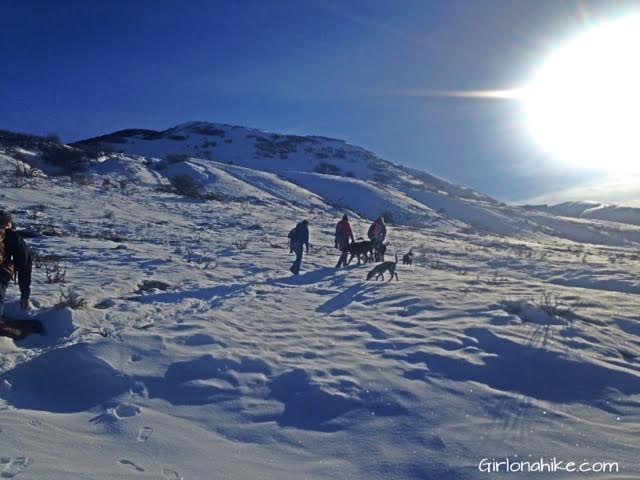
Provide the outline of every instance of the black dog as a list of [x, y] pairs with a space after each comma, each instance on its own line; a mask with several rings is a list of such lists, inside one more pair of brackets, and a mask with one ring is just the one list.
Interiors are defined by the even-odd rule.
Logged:
[[412, 260], [413, 258], [412, 247], [409, 252], [403, 256], [402, 262], [406, 265], [412, 265]]
[[350, 255], [350, 256], [346, 264], [350, 264], [353, 258], [357, 256], [358, 260], [358, 264], [360, 264], [362, 260], [365, 264], [373, 258], [373, 242], [369, 241], [360, 241], [358, 242], [353, 242], [347, 246], [347, 251]]
[[375, 261], [380, 261], [384, 262], [384, 256], [386, 252], [387, 248], [387, 244], [381, 243], [383, 242], [379, 242], [374, 245], [373, 249], [374, 257]]

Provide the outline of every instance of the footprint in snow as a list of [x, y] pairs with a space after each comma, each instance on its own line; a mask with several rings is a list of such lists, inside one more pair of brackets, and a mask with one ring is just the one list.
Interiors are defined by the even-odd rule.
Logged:
[[33, 463], [33, 459], [26, 457], [16, 457], [15, 459], [5, 458], [0, 459], [0, 463], [4, 466], [0, 475], [1, 478], [13, 478], [25, 470]]
[[141, 408], [130, 404], [118, 404], [116, 407], [108, 408], [106, 412], [90, 419], [90, 422], [98, 424], [103, 423], [112, 423], [127, 418], [135, 416], [141, 413]]
[[132, 417], [138, 415], [141, 411], [140, 407], [134, 405], [128, 404], [119, 404], [114, 410], [114, 412], [118, 418], [123, 418]]
[[153, 428], [148, 426], [145, 426], [140, 429], [138, 437], [138, 441], [143, 442], [147, 441], [150, 437], [153, 432]]
[[126, 467], [128, 467], [137, 471], [138, 472], [142, 472], [146, 471], [144, 469], [133, 462], [127, 459], [119, 459], [118, 463]]
[[167, 468], [163, 468], [162, 473], [163, 477], [168, 480], [184, 480], [182, 479], [184, 478], [175, 471]]

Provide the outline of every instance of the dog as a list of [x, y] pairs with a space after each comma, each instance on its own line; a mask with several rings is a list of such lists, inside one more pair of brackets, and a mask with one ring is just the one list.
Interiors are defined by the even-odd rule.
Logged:
[[381, 243], [383, 242], [379, 242], [374, 244], [373, 249], [373, 253], [375, 261], [379, 261], [384, 262], [384, 256], [386, 252], [387, 248], [387, 244]]
[[365, 264], [373, 258], [373, 242], [369, 241], [360, 241], [358, 242], [353, 242], [347, 246], [347, 250], [350, 256], [346, 264], [350, 264], [354, 257], [357, 257], [358, 261], [358, 264], [360, 264], [362, 260]]
[[398, 276], [396, 272], [396, 267], [398, 262], [398, 258], [396, 254], [395, 258], [395, 262], [389, 261], [384, 262], [377, 265], [367, 274], [367, 281], [372, 279], [375, 274], [375, 278], [376, 282], [380, 277], [384, 281], [384, 272], [388, 271], [390, 275], [389, 282], [395, 277], [397, 281], [399, 281]]
[[403, 264], [408, 265], [412, 265], [412, 260], [413, 258], [412, 247], [409, 252], [403, 256], [402, 260]]

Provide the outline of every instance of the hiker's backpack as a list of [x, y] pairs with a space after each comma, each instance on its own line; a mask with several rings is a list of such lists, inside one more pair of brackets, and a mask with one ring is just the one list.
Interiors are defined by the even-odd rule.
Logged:
[[0, 281], [6, 283], [10, 282], [14, 277], [14, 268], [10, 258], [5, 254], [6, 245], [5, 244], [5, 237], [6, 229], [0, 229]]
[[297, 229], [297, 224], [296, 227], [292, 228], [286, 237], [290, 240], [296, 237]]
[[372, 223], [368, 230], [368, 232], [367, 234], [369, 239], [373, 239], [375, 236], [375, 232], [376, 222]]

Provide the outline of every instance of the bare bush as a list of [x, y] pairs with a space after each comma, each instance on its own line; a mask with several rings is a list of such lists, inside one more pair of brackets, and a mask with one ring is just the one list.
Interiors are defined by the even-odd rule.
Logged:
[[169, 179], [175, 192], [180, 195], [192, 198], [197, 198], [199, 199], [203, 197], [204, 189], [202, 184], [196, 179], [186, 174], [181, 174], [170, 177]]
[[64, 283], [65, 281], [67, 270], [66, 264], [62, 263], [59, 259], [49, 259], [41, 264], [44, 266], [46, 279], [46, 283], [52, 284], [55, 283]]
[[62, 231], [57, 227], [50, 222], [42, 224], [34, 224], [32, 228], [40, 234], [40, 235], [52, 237], [60, 236], [64, 236], [65, 232]]
[[214, 270], [218, 268], [218, 263], [215, 257], [210, 256], [207, 252], [198, 253], [191, 249], [192, 248], [187, 248], [185, 253], [187, 258], [187, 263], [191, 263], [203, 269], [209, 269]]
[[87, 300], [79, 295], [77, 292], [70, 289], [65, 290], [61, 289], [58, 303], [52, 308], [57, 309], [69, 308], [75, 310], [82, 309], [86, 308], [87, 304]]
[[67, 175], [84, 172], [87, 167], [85, 152], [81, 150], [57, 144], [51, 143], [42, 148], [42, 157], [46, 162], [59, 168], [62, 174]]
[[549, 315], [565, 318], [571, 315], [575, 305], [571, 306], [562, 301], [559, 295], [551, 291], [544, 290], [537, 299], [536, 304], [538, 308]]
[[314, 168], [314, 172], [323, 174], [334, 175], [340, 175], [341, 169], [336, 165], [325, 162], [321, 162]]
[[248, 247], [250, 243], [250, 239], [248, 238], [240, 240], [239, 240], [233, 245], [235, 246], [237, 250], [246, 250]]
[[137, 293], [143, 293], [155, 290], [159, 290], [164, 291], [168, 290], [171, 286], [171, 285], [165, 282], [158, 280], [152, 280], [144, 279], [138, 286]]
[[15, 188], [19, 189], [22, 188], [27, 185], [27, 180], [23, 177], [19, 175], [14, 171], [7, 176], [7, 185], [11, 188]]
[[189, 156], [185, 154], [181, 154], [174, 153], [170, 154], [165, 155], [165, 161], [167, 165], [183, 162], [188, 160]]
[[516, 315], [526, 322], [544, 324], [565, 324], [577, 318], [576, 309], [580, 307], [581, 303], [579, 299], [571, 303], [564, 300], [557, 294], [551, 291], [545, 290], [537, 297], [530, 301], [522, 300], [517, 301], [505, 300], [501, 302], [502, 308], [508, 313]]
[[49, 253], [41, 253], [35, 250], [32, 254], [32, 258], [33, 264], [36, 269], [41, 269], [45, 267], [45, 265], [50, 264], [56, 263], [61, 263], [64, 257], [60, 255]]

